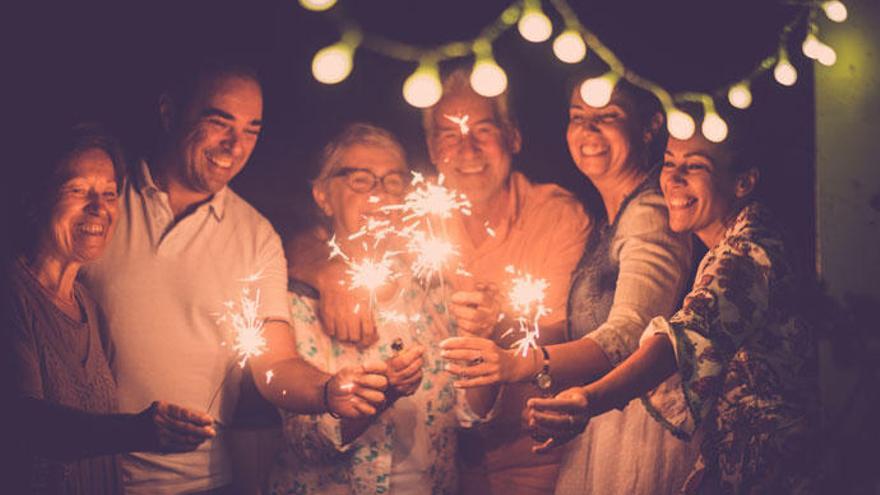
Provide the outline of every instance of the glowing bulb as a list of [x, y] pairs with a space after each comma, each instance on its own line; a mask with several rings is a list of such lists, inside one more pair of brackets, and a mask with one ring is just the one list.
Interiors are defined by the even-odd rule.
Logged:
[[712, 142], [719, 143], [723, 141], [728, 136], [728, 127], [725, 121], [714, 111], [710, 111], [705, 114], [701, 127], [701, 132], [705, 138]]
[[802, 46], [802, 50], [804, 55], [812, 59], [816, 59], [818, 58], [823, 46], [825, 46], [816, 36], [812, 34], [808, 34], [804, 40]]
[[741, 109], [746, 109], [752, 104], [752, 95], [747, 83], [741, 82], [731, 87], [728, 93], [728, 98], [731, 105], [736, 108]]
[[831, 66], [836, 63], [837, 57], [835, 50], [831, 47], [827, 45], [823, 44], [822, 48], [819, 53], [817, 59], [820, 63], [826, 66]]
[[667, 125], [670, 135], [676, 139], [681, 140], [686, 140], [692, 137], [695, 131], [695, 123], [693, 119], [689, 114], [677, 109], [673, 109], [667, 113], [668, 123]]
[[331, 8], [336, 4], [337, 0], [298, 0], [301, 6], [308, 10], [315, 11], [323, 11], [327, 10]]
[[420, 108], [426, 108], [434, 105], [440, 98], [442, 94], [442, 86], [436, 66], [421, 65], [415, 72], [406, 79], [403, 86], [403, 95], [406, 101], [413, 106]]
[[312, 61], [312, 72], [315, 78], [320, 82], [326, 84], [336, 84], [346, 79], [351, 72], [353, 67], [353, 51], [351, 47], [344, 43], [338, 43], [324, 48], [317, 52]]
[[599, 108], [606, 106], [610, 101], [614, 88], [619, 77], [614, 72], [610, 72], [600, 77], [587, 79], [581, 84], [579, 92], [583, 101], [592, 107]]
[[840, 1], [834, 0], [823, 2], [822, 7], [827, 17], [831, 20], [838, 23], [843, 22], [847, 19], [848, 14], [846, 6]]
[[552, 24], [549, 18], [543, 12], [538, 9], [528, 9], [520, 19], [518, 23], [518, 29], [521, 35], [527, 40], [536, 43], [545, 41], [552, 35]]
[[504, 92], [507, 86], [507, 77], [503, 69], [491, 58], [485, 58], [480, 60], [475, 64], [470, 77], [470, 83], [475, 92], [486, 97], [494, 97], [499, 95]]
[[571, 64], [577, 63], [583, 60], [586, 55], [586, 46], [581, 35], [576, 30], [567, 30], [558, 36], [553, 43], [553, 50], [555, 55], [563, 62]]
[[782, 58], [776, 65], [774, 69], [774, 77], [779, 84], [786, 86], [793, 86], [797, 80], [797, 72], [793, 65], [786, 59]]

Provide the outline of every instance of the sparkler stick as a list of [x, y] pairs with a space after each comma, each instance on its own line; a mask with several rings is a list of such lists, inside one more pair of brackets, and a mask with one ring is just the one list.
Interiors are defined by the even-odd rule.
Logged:
[[504, 270], [513, 275], [512, 286], [509, 296], [511, 306], [515, 314], [515, 319], [523, 336], [512, 345], [522, 357], [526, 357], [530, 347], [537, 349], [540, 334], [539, 319], [550, 313], [550, 309], [544, 306], [545, 293], [550, 284], [545, 279], [539, 278], [534, 278], [531, 274], [523, 273], [509, 264]]

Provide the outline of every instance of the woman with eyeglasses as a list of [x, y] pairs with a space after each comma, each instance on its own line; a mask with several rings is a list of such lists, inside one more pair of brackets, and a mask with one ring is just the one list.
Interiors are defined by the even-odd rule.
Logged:
[[[443, 372], [435, 344], [449, 335], [438, 295], [419, 286], [406, 274], [389, 282], [375, 296], [375, 307], [350, 308], [354, 311], [373, 311], [377, 326], [377, 337], [371, 344], [347, 344], [325, 334], [318, 316], [319, 293], [302, 282], [291, 279], [289, 292], [291, 321], [300, 354], [315, 366], [331, 374], [342, 367], [384, 361], [387, 365], [388, 388], [385, 403], [367, 419], [349, 420], [329, 415], [298, 415], [281, 411], [286, 445], [270, 478], [270, 494], [330, 494], [393, 493], [397, 494], [456, 493], [457, 481], [455, 468], [456, 426], [455, 395], [449, 375]], [[382, 206], [403, 201], [411, 176], [401, 145], [388, 131], [368, 124], [351, 124], [325, 147], [318, 176], [313, 182], [312, 195], [340, 249], [354, 260], [370, 254], [362, 239], [349, 239], [370, 219], [394, 220], [380, 210]]]

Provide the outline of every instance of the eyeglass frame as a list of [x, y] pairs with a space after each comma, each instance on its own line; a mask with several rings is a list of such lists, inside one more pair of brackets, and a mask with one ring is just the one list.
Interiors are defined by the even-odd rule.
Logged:
[[[346, 177], [346, 184], [352, 191], [360, 193], [369, 193], [375, 190], [380, 182], [384, 191], [388, 194], [402, 194], [410, 184], [409, 173], [405, 171], [391, 171], [381, 177], [379, 177], [369, 169], [356, 167], [342, 167], [331, 175], [329, 179], [340, 177]], [[356, 189], [348, 179], [354, 172], [362, 172], [368, 174], [372, 177], [373, 181], [369, 189], [363, 190]], [[385, 183], [385, 179], [393, 176], [399, 176], [402, 181], [402, 189], [398, 192], [392, 192]]]

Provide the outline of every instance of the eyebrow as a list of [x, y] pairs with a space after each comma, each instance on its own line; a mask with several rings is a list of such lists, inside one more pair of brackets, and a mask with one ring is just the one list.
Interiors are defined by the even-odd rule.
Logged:
[[[234, 121], [236, 120], [234, 116], [220, 109], [214, 107], [210, 107], [202, 111], [201, 116], [204, 117], [219, 117], [226, 120]], [[258, 127], [262, 127], [262, 120], [258, 119], [253, 119], [249, 125]]]

